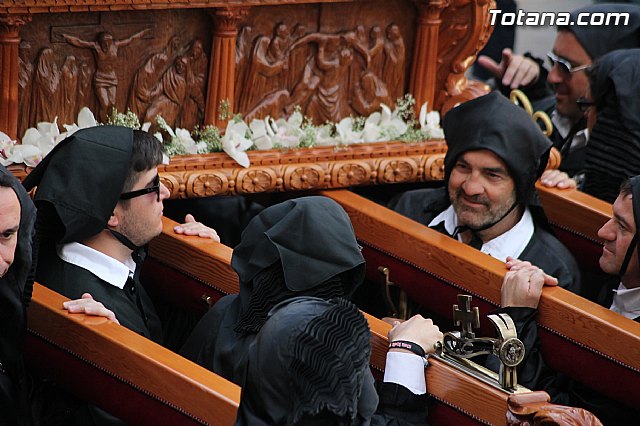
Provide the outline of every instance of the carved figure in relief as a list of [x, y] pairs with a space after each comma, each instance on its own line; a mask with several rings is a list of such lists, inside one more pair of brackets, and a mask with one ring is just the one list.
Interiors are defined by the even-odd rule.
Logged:
[[244, 86], [251, 90], [244, 90], [241, 94], [239, 105], [241, 111], [248, 111], [254, 108], [259, 101], [266, 95], [283, 87], [286, 80], [282, 72], [287, 68], [287, 55], [285, 55], [289, 36], [289, 31], [287, 26], [283, 24], [279, 24], [275, 29], [273, 39], [266, 36], [258, 37], [254, 44], [250, 57], [250, 61], [249, 69]]
[[60, 105], [57, 105], [55, 101], [58, 97], [60, 78], [60, 72], [56, 63], [54, 51], [50, 48], [44, 48], [39, 54], [33, 76], [32, 91], [31, 98], [32, 102], [30, 114], [29, 123], [34, 124], [43, 121], [47, 121], [51, 122], [58, 114]]
[[388, 90], [393, 99], [400, 97], [404, 91], [404, 79], [405, 45], [400, 33], [399, 26], [392, 24], [387, 27], [386, 35], [388, 35], [384, 45], [385, 59], [383, 73], [385, 80], [389, 83]]
[[344, 47], [333, 58], [328, 55], [324, 43], [319, 46], [316, 62], [318, 67], [323, 73], [316, 91], [312, 96], [306, 111], [308, 115], [318, 118], [321, 121], [334, 121], [350, 113], [350, 109], [347, 90], [340, 90], [347, 87], [348, 77], [348, 68], [353, 60], [353, 54], [351, 49]]
[[178, 120], [180, 116], [181, 108], [185, 101], [187, 94], [187, 77], [189, 65], [189, 59], [185, 56], [178, 56], [173, 63], [172, 67], [167, 70], [162, 77], [160, 84], [161, 92], [153, 101], [145, 114], [144, 121], [153, 122], [159, 113], [171, 127], [181, 126]]
[[303, 77], [306, 64], [310, 61], [311, 52], [308, 45], [301, 45], [295, 49], [293, 47], [294, 43], [306, 36], [307, 28], [305, 24], [297, 24], [294, 28], [291, 38], [292, 43], [293, 43], [288, 54], [289, 58], [289, 64], [287, 74], [286, 90], [293, 92], [297, 82]]
[[76, 114], [77, 104], [76, 106], [78, 91], [78, 60], [72, 55], [66, 57], [65, 61], [61, 69], [60, 99], [58, 103], [60, 107], [58, 111], [58, 115], [60, 123], [74, 123]]
[[28, 59], [31, 48], [30, 42], [22, 41], [19, 46], [19, 55], [18, 59], [19, 63], [18, 72], [18, 97], [20, 104], [20, 120], [19, 124], [18, 135], [22, 136], [29, 126], [28, 120], [30, 115], [30, 111], [31, 99], [30, 99], [33, 71], [33, 65]]
[[188, 129], [194, 128], [197, 124], [201, 123], [204, 116], [205, 103], [204, 92], [207, 78], [208, 60], [201, 40], [195, 40], [190, 48], [188, 56], [189, 64], [187, 75], [187, 95], [181, 116], [181, 126]]
[[241, 99], [243, 92], [244, 84], [248, 77], [248, 65], [250, 60], [249, 55], [249, 51], [251, 47], [252, 27], [250, 26], [245, 26], [240, 31], [237, 39], [236, 54], [236, 70], [237, 74], [235, 80], [234, 95], [234, 99], [239, 100]]
[[363, 116], [367, 116], [380, 109], [380, 102], [388, 105], [392, 105], [392, 100], [387, 90], [385, 83], [380, 80], [373, 72], [368, 71], [362, 74], [361, 81], [356, 83], [351, 103], [351, 105], [356, 112]]
[[108, 32], [102, 32], [98, 34], [95, 41], [87, 41], [68, 34], [62, 34], [63, 38], [70, 44], [76, 47], [92, 49], [96, 63], [96, 71], [94, 75], [94, 86], [99, 105], [98, 108], [98, 115], [100, 119], [105, 119], [113, 106], [115, 106], [118, 82], [116, 71], [118, 63], [118, 49], [126, 46], [150, 32], [150, 29], [145, 29], [127, 38], [120, 40], [114, 40], [112, 34]]
[[378, 76], [383, 76], [384, 58], [384, 53], [383, 55], [385, 44], [384, 35], [382, 30], [378, 25], [371, 28], [369, 37], [370, 41], [370, 47], [368, 51], [369, 58], [368, 61], [368, 68]]
[[93, 111], [96, 109], [92, 102], [91, 91], [91, 83], [93, 75], [93, 71], [87, 62], [83, 61], [80, 61], [79, 71], [78, 94], [78, 105], [80, 110], [83, 107], [87, 107]]
[[131, 86], [128, 104], [128, 108], [139, 117], [143, 116], [154, 98], [158, 96], [163, 89], [159, 83], [160, 78], [166, 70], [178, 45], [178, 37], [173, 37], [169, 42], [165, 49], [150, 56], [142, 67], [136, 73], [133, 79]]

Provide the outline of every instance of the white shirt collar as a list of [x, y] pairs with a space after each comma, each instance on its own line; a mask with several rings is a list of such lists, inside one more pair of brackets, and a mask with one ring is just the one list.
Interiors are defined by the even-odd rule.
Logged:
[[614, 292], [613, 302], [610, 310], [619, 313], [627, 318], [634, 319], [640, 316], [640, 287], [631, 289], [627, 289], [621, 282], [617, 290], [613, 290]]
[[58, 247], [58, 256], [64, 261], [87, 270], [102, 280], [118, 288], [123, 289], [130, 274], [135, 271], [136, 265], [131, 256], [123, 263], [103, 253], [85, 245], [75, 242]]
[[[483, 244], [480, 251], [504, 262], [508, 256], [515, 258], [519, 258], [533, 236], [535, 229], [530, 211], [526, 208], [520, 220], [516, 225], [506, 232], [491, 240]], [[446, 230], [451, 236], [458, 225], [457, 216], [452, 205], [437, 216], [429, 223], [429, 227], [436, 226], [443, 222]], [[461, 235], [458, 235], [458, 240], [462, 241]]]
[[[558, 131], [562, 138], [566, 137], [570, 131], [573, 124], [571, 120], [567, 118], [562, 116], [555, 110], [553, 110], [551, 116], [551, 120], [553, 124]], [[571, 142], [569, 149], [570, 152], [576, 149], [586, 146], [589, 136], [589, 132], [588, 127], [577, 132], [574, 136]]]

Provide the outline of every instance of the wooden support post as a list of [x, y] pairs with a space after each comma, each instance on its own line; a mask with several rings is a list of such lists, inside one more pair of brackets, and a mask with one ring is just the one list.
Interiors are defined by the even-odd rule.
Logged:
[[204, 120], [205, 124], [214, 124], [223, 129], [226, 125], [226, 120], [219, 120], [218, 109], [222, 101], [228, 102], [230, 112], [234, 110], [234, 89], [236, 44], [238, 32], [237, 25], [247, 14], [249, 9], [245, 8], [224, 7], [218, 8], [211, 13], [214, 23], [214, 32], [210, 65], [209, 70], [206, 108]]
[[449, 4], [451, 0], [413, 0], [418, 10], [417, 28], [415, 41], [409, 92], [413, 95], [416, 101], [415, 107], [417, 115], [423, 103], [427, 102], [430, 111], [434, 108], [435, 93], [438, 61], [438, 48], [439, 28], [441, 23], [440, 14]]
[[17, 138], [18, 122], [18, 50], [20, 41], [19, 30], [25, 24], [31, 21], [31, 15], [0, 15], [0, 130], [13, 139]]

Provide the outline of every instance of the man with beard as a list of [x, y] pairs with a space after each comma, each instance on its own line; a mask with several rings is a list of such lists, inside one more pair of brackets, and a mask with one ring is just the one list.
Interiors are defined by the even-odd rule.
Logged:
[[[158, 343], [163, 343], [163, 330], [154, 305], [138, 280], [144, 255], [143, 246], [162, 232], [163, 200], [170, 196], [167, 188], [160, 182], [157, 167], [163, 161], [160, 142], [148, 133], [119, 126], [99, 126], [78, 131], [58, 144], [24, 181], [25, 188], [38, 187], [34, 200], [38, 208], [37, 227], [39, 250], [36, 278], [42, 284], [72, 299], [76, 299], [87, 293], [114, 313], [120, 324]], [[56, 421], [66, 424], [119, 424], [118, 420], [96, 407], [78, 406], [69, 417]], [[217, 239], [215, 231], [197, 222], [189, 215], [186, 223], [175, 228], [175, 232]], [[74, 311], [83, 307], [73, 304], [67, 308]]]
[[558, 277], [561, 286], [578, 293], [580, 280], [578, 266], [569, 252], [550, 232], [546, 218], [539, 204], [534, 184], [546, 166], [551, 144], [524, 110], [514, 105], [499, 93], [495, 92], [467, 102], [449, 111], [442, 122], [448, 148], [444, 163], [444, 188], [408, 191], [401, 196], [393, 207], [399, 213], [474, 247], [504, 262], [509, 257], [524, 259]]
[[[554, 277], [544, 273], [538, 268], [527, 262], [510, 259], [506, 266], [510, 269], [503, 282], [500, 311], [508, 313], [514, 320], [518, 335], [524, 341], [526, 356], [523, 362], [518, 368], [518, 377], [527, 377], [526, 381], [523, 385], [535, 390], [540, 389], [546, 390], [551, 396], [554, 403], [583, 407], [595, 414], [606, 425], [626, 425], [640, 415], [637, 411], [605, 397], [584, 386], [550, 370], [544, 363], [539, 347], [536, 319], [538, 305], [541, 295], [543, 285], [548, 284], [553, 285], [556, 281]], [[598, 236], [604, 240], [604, 247], [599, 262], [600, 269], [615, 279], [606, 279], [601, 285], [601, 290], [596, 302], [602, 306], [636, 322], [640, 321], [640, 252], [638, 248], [638, 225], [640, 218], [640, 176], [636, 176], [622, 183], [619, 194], [613, 205], [613, 216], [598, 230]]]
[[[542, 61], [530, 56], [513, 54], [510, 49], [504, 49], [502, 60], [499, 64], [486, 56], [478, 58], [478, 63], [490, 71], [507, 91], [518, 88], [524, 91], [534, 103], [534, 109], [547, 111], [555, 127], [551, 139], [555, 147], [561, 151], [563, 159], [560, 169], [581, 183], [583, 174], [585, 157], [585, 149], [589, 136], [584, 115], [576, 102], [578, 98], [586, 96], [589, 83], [586, 71], [594, 60], [613, 50], [640, 47], [640, 8], [636, 5], [606, 4], [598, 4], [585, 6], [570, 13], [570, 22], [577, 23], [582, 14], [583, 21], [594, 14], [629, 14], [629, 22], [625, 26], [623, 17], [618, 24], [615, 19], [611, 19], [609, 25], [559, 25], [557, 35], [551, 52], [547, 53], [551, 68], [548, 73], [541, 65]], [[566, 187], [568, 183], [575, 186], [573, 182], [567, 180], [557, 171], [548, 171], [543, 176], [542, 183], [548, 186]], [[548, 90], [547, 83], [553, 87], [553, 94]]]

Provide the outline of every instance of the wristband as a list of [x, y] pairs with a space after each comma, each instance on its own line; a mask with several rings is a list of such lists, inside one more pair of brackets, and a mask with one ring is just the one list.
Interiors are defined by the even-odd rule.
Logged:
[[390, 343], [389, 348], [405, 349], [421, 357], [425, 357], [425, 352], [423, 348], [419, 345], [413, 342], [401, 340], [397, 340]]

